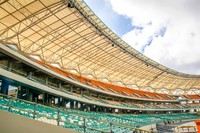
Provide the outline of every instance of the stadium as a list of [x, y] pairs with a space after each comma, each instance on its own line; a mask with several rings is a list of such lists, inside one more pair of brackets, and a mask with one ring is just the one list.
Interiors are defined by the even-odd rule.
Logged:
[[[93, 12], [83, 0], [0, 0], [0, 113], [0, 132], [13, 133], [18, 130], [24, 132], [26, 126], [28, 133], [31, 128], [37, 127], [38, 132], [43, 132], [42, 128], [47, 126], [50, 132], [73, 132], [96, 133], [152, 133], [156, 132], [161, 133], [200, 133], [200, 76], [178, 72], [162, 65], [152, 60], [136, 50], [126, 43], [105, 25]], [[21, 124], [23, 123], [32, 123], [31, 127]], [[15, 127], [17, 125], [16, 130], [12, 132], [10, 127]], [[41, 125], [48, 122], [46, 126]]]

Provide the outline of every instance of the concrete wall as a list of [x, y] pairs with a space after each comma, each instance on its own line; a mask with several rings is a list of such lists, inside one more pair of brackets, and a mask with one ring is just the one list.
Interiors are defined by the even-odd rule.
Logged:
[[200, 111], [198, 111], [197, 114], [198, 115], [200, 116]]
[[53, 125], [46, 123], [31, 119], [26, 118], [22, 116], [16, 115], [5, 111], [1, 111], [0, 109], [0, 133], [79, 133], [76, 131], [70, 130], [68, 129]]

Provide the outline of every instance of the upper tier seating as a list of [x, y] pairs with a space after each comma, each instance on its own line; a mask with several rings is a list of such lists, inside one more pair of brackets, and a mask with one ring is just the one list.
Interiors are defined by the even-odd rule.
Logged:
[[32, 59], [32, 60], [41, 65], [47, 67], [47, 68], [52, 70], [64, 76], [69, 77], [72, 79], [76, 80], [87, 85], [89, 85], [102, 90], [102, 89], [106, 91], [123, 95], [128, 96], [134, 97], [137, 98], [156, 99], [169, 100], [175, 100], [175, 98], [174, 97], [169, 95], [156, 93], [144, 91], [131, 89], [126, 87], [119, 86], [111, 84], [105, 83], [91, 79], [90, 79], [73, 74], [62, 70], [58, 68], [51, 65], [50, 65], [38, 60]]
[[198, 99], [199, 100], [200, 99], [200, 95], [188, 95], [186, 96], [190, 99]]
[[[99, 102], [106, 104], [113, 105], [121, 107], [125, 107], [139, 109], [161, 109], [165, 110], [170, 109], [181, 109], [196, 108], [200, 108], [200, 104], [185, 104], [173, 103], [161, 104], [145, 103], [129, 102], [124, 102], [109, 100], [102, 99], [94, 97], [91, 96], [91, 97], [84, 95], [83, 98], [90, 99], [88, 100]], [[81, 97], [80, 94], [79, 96]]]

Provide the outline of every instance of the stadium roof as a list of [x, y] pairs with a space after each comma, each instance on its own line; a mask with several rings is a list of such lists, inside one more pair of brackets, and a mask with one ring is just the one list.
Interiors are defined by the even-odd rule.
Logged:
[[[76, 72], [82, 76], [96, 79], [101, 81], [105, 81], [116, 84], [121, 84], [127, 86], [135, 85], [140, 88], [145, 87], [150, 87], [155, 89], [159, 89], [163, 88], [168, 89], [189, 89], [193, 88], [200, 89], [200, 76], [181, 73], [168, 68], [154, 61], [140, 53], [126, 43], [107, 27], [90, 9], [82, 0], [0, 0], [0, 40], [3, 44], [12, 46], [28, 55], [34, 56], [39, 58], [45, 62], [58, 66], [67, 71]], [[121, 27], [123, 29], [123, 23]]]

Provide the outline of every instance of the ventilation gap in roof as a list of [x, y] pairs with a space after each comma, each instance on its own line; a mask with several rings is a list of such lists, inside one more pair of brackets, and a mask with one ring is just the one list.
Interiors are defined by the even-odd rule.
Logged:
[[67, 70], [71, 73], [78, 74], [78, 73], [75, 69], [74, 69]]
[[118, 81], [119, 82], [115, 82], [115, 85], [124, 87], [124, 84], [122, 82]]
[[31, 57], [37, 60], [40, 60], [41, 62], [41, 60], [40, 56], [36, 55], [28, 55]]
[[104, 82], [110, 83], [108, 80], [108, 79], [105, 78], [101, 80]]
[[61, 66], [57, 63], [51, 63], [52, 66], [59, 68], [61, 68]]
[[88, 78], [92, 78], [93, 80], [94, 76], [90, 74], [85, 76]]
[[6, 45], [13, 50], [17, 51], [18, 50], [19, 50], [16, 44], [9, 43], [7, 44]]
[[140, 90], [139, 89], [136, 85], [132, 84], [133, 85], [126, 85], [126, 87], [136, 90]]

